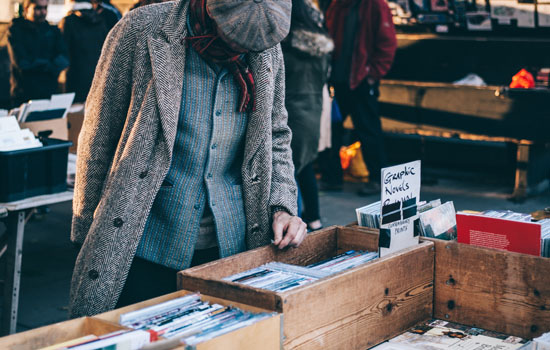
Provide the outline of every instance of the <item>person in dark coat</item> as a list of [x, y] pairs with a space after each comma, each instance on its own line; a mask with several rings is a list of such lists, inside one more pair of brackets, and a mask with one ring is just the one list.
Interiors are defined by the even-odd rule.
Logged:
[[58, 91], [58, 77], [61, 71], [67, 67], [69, 63], [65, 44], [58, 28], [49, 24], [46, 20], [48, 0], [24, 0], [24, 17], [13, 19], [8, 30], [8, 50], [10, 58], [10, 69], [11, 73], [10, 80], [11, 87], [10, 92], [13, 106], [17, 106], [28, 100], [49, 98]]
[[90, 89], [96, 66], [100, 56], [102, 47], [109, 31], [109, 29], [103, 17], [93, 9], [92, 4], [87, 0], [78, 0], [71, 3], [72, 8], [66, 17], [63, 18], [59, 25], [69, 51], [70, 66], [67, 72], [66, 83], [66, 92], [75, 92], [75, 102], [84, 102]]
[[100, 0], [91, 0], [92, 5], [94, 9], [103, 19], [106, 24], [107, 24], [108, 30], [111, 30], [120, 19], [120, 12], [113, 6]]
[[[335, 96], [343, 116], [351, 114], [354, 126], [360, 141], [362, 153], [369, 171], [369, 181], [359, 194], [366, 195], [380, 193], [380, 184], [381, 168], [388, 165], [380, 119], [378, 113], [379, 80], [387, 74], [393, 62], [397, 45], [396, 35], [391, 12], [385, 0], [333, 0], [327, 11], [327, 25], [330, 33], [335, 43], [331, 76], [331, 81], [335, 90]], [[335, 156], [334, 167], [340, 167], [339, 159]], [[333, 144], [334, 154], [337, 155], [339, 147]]]
[[334, 46], [324, 26], [324, 18], [322, 13], [311, 0], [293, 0], [290, 34], [282, 44], [286, 73], [286, 97], [285, 104], [289, 117], [288, 122], [293, 134], [291, 145], [296, 173], [297, 182], [302, 195], [304, 206], [302, 217], [311, 231], [321, 228], [317, 183], [313, 166], [313, 162], [317, 156], [320, 134], [320, 124], [323, 101], [322, 91], [327, 79], [330, 53]]

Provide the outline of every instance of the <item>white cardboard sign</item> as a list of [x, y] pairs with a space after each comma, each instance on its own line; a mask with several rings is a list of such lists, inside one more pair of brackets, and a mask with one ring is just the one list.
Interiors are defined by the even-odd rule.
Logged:
[[380, 257], [419, 243], [419, 237], [414, 235], [414, 222], [418, 217], [416, 209], [420, 196], [421, 168], [421, 163], [419, 160], [382, 169], [381, 204], [381, 224], [379, 248]]

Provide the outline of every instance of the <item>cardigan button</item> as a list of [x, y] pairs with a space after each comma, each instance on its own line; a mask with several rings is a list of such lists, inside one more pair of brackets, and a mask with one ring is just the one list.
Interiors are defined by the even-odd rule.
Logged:
[[118, 228], [122, 227], [124, 222], [123, 221], [121, 218], [115, 218], [113, 222], [113, 225]]
[[257, 224], [253, 224], [251, 227], [251, 232], [254, 233], [258, 232], [260, 229], [260, 228], [259, 224], [255, 223]]
[[97, 270], [96, 270], [93, 269], [88, 272], [88, 277], [93, 280], [95, 280], [99, 278], [99, 274]]
[[144, 179], [146, 176], [147, 178], [148, 172], [146, 171], [144, 171], [140, 173], [139, 176], [140, 179]]

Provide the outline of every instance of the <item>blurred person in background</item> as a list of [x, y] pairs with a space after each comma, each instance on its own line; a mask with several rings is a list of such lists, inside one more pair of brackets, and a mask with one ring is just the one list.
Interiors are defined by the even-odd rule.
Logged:
[[100, 0], [90, 0], [94, 10], [102, 17], [104, 21], [107, 26], [108, 30], [112, 29], [121, 17], [120, 13], [115, 7], [104, 1]]
[[100, 3], [103, 8], [112, 12], [116, 15], [118, 21], [119, 20], [122, 18], [122, 15], [120, 11], [113, 5], [112, 5], [110, 0], [104, 0], [100, 2]]
[[75, 102], [81, 103], [84, 102], [90, 89], [96, 66], [100, 56], [102, 47], [109, 31], [108, 25], [105, 22], [104, 17], [94, 10], [89, 0], [75, 0], [70, 3], [71, 9], [66, 17], [63, 18], [59, 25], [68, 49], [70, 65], [66, 74], [66, 92], [75, 92]]
[[[397, 46], [396, 35], [391, 12], [385, 0], [333, 0], [330, 4], [327, 11], [327, 26], [335, 44], [332, 67], [332, 71], [330, 80], [335, 90], [335, 96], [343, 116], [351, 115], [356, 133], [361, 143], [362, 154], [369, 171], [369, 181], [358, 193], [362, 195], [380, 193], [380, 176], [381, 168], [387, 166], [387, 157], [378, 109], [379, 85], [380, 79], [386, 75], [391, 67]], [[333, 167], [340, 167], [339, 159], [334, 157]], [[333, 144], [334, 154], [338, 154], [338, 150], [341, 145]]]
[[293, 134], [291, 145], [297, 180], [302, 197], [303, 205], [302, 219], [306, 222], [310, 231], [322, 228], [320, 215], [317, 182], [313, 164], [318, 152], [320, 133], [321, 115], [323, 104], [323, 87], [326, 83], [330, 59], [330, 54], [334, 47], [333, 43], [329, 36], [324, 24], [324, 16], [312, 0], [292, 0], [291, 32], [282, 44], [286, 73], [286, 92], [285, 103], [288, 113], [288, 124]]
[[58, 92], [58, 78], [61, 71], [68, 67], [69, 62], [64, 41], [58, 28], [46, 22], [48, 0], [25, 0], [23, 4], [23, 17], [13, 19], [8, 29], [8, 50], [10, 58], [10, 93], [13, 107], [17, 106], [31, 99], [49, 99], [51, 95]]

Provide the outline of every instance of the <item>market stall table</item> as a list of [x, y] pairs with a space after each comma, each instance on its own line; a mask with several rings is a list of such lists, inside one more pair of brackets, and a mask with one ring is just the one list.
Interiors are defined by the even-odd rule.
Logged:
[[73, 199], [73, 191], [67, 191], [58, 193], [32, 197], [12, 202], [4, 203], [0, 203], [0, 219], [5, 220], [7, 228], [7, 244], [1, 249], [6, 255], [4, 286], [4, 298], [2, 310], [1, 321], [0, 335], [5, 335], [15, 333], [16, 329], [19, 295], [19, 288], [20, 282], [24, 232], [26, 220], [26, 211], [48, 205], [69, 201]]

